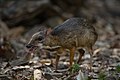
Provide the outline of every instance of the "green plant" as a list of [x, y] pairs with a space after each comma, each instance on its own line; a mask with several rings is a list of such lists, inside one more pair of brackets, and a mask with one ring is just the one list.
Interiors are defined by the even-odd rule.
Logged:
[[71, 67], [70, 72], [73, 73], [74, 73], [80, 70], [79, 64], [76, 63]]

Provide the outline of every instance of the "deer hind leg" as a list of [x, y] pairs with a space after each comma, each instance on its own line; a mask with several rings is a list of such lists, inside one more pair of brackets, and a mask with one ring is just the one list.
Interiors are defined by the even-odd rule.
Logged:
[[83, 55], [84, 55], [85, 51], [82, 49], [78, 49], [79, 53], [79, 57], [77, 63], [79, 64], [81, 60]]
[[92, 70], [93, 62], [92, 64], [93, 56], [93, 51], [92, 47], [90, 47], [87, 49], [90, 55], [90, 72]]

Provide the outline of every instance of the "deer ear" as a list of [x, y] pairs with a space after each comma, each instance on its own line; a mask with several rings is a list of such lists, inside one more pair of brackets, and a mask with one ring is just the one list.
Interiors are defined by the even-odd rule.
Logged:
[[45, 34], [48, 35], [53, 31], [51, 30], [53, 29], [49, 28], [47, 29]]

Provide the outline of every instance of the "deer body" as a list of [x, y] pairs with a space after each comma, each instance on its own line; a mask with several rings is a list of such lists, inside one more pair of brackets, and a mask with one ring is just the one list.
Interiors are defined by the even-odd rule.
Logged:
[[[60, 46], [60, 50], [59, 48], [58, 53], [56, 56], [56, 69], [58, 64], [59, 58], [60, 57], [59, 54], [61, 54], [64, 50], [65, 49], [69, 49], [70, 51], [70, 66], [71, 66], [73, 61], [74, 53], [77, 48], [84, 48], [89, 52], [91, 57], [90, 62], [92, 66], [92, 56], [93, 52], [92, 47], [95, 43], [97, 39], [98, 36], [94, 28], [87, 20], [80, 18], [71, 18], [67, 20], [63, 23], [55, 27], [52, 31], [44, 32], [42, 34], [44, 33], [44, 35], [41, 36], [43, 36], [42, 38], [43, 42], [42, 40], [43, 45], [52, 46]], [[41, 34], [39, 31], [37, 34], [32, 37], [34, 38], [38, 38], [42, 35]], [[32, 40], [28, 43], [31, 44], [33, 45], [34, 40], [37, 40], [35, 39], [30, 39]], [[78, 62], [79, 60], [80, 62], [81, 56], [83, 56], [83, 53], [81, 54], [80, 54]], [[84, 51], [80, 51], [78, 52], [82, 52]]]

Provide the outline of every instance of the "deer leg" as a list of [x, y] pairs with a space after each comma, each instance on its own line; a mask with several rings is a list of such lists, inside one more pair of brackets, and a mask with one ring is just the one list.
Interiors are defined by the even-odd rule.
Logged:
[[70, 49], [70, 67], [71, 67], [73, 62], [74, 56], [75, 48], [71, 48], [73, 49]]
[[77, 63], [79, 64], [81, 60], [83, 55], [84, 55], [85, 51], [82, 49], [78, 49], [79, 53], [79, 57]]
[[56, 54], [56, 59], [55, 70], [57, 70], [58, 66], [58, 61], [59, 63], [60, 56]]
[[57, 48], [59, 49], [55, 49], [57, 50], [56, 59], [55, 69], [57, 70], [58, 67], [58, 63], [60, 58], [60, 54], [62, 54], [64, 50], [63, 48]]
[[92, 48], [92, 47], [88, 49], [90, 50], [88, 50], [90, 54], [90, 72], [92, 70], [93, 62], [92, 64], [93, 56], [93, 52]]

